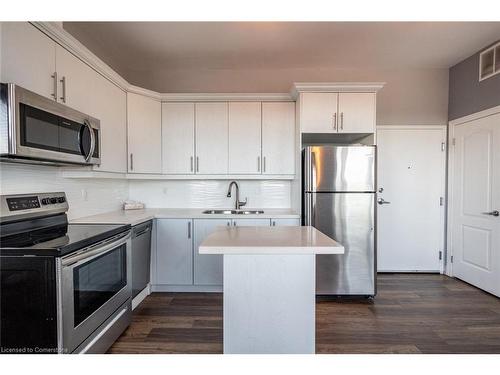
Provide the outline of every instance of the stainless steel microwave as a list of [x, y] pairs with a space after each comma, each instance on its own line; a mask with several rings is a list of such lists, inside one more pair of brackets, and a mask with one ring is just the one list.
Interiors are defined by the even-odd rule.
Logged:
[[101, 141], [99, 120], [11, 83], [0, 83], [0, 156], [3, 161], [13, 161], [29, 163], [70, 164], [80, 164], [87, 165], [100, 164]]

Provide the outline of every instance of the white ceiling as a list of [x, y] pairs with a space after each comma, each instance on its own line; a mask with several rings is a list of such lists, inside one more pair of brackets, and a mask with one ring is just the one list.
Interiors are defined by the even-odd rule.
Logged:
[[[394, 22], [390, 23], [350, 22], [267, 22], [89, 22], [64, 22], [64, 28], [123, 76], [134, 84], [141, 85], [141, 71], [147, 73], [169, 70], [194, 70], [302, 69], [319, 68], [352, 69], [444, 69], [452, 66], [475, 52], [500, 38], [500, 22], [430, 22], [412, 23]], [[155, 89], [162, 89], [162, 82], [155, 82]], [[146, 78], [142, 85], [147, 87], [149, 83]]]

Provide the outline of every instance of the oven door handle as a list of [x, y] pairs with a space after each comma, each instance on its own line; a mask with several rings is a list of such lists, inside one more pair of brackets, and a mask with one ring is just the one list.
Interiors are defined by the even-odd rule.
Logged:
[[123, 233], [119, 235], [113, 237], [109, 240], [101, 244], [91, 246], [84, 249], [74, 254], [62, 258], [62, 267], [76, 266], [80, 265], [106, 253], [111, 251], [124, 244], [129, 240], [130, 236], [130, 230], [124, 234]]

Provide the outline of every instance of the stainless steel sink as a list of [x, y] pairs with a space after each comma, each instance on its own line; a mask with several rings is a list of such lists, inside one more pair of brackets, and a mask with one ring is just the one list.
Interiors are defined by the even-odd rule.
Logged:
[[265, 212], [262, 210], [206, 210], [201, 213], [206, 214], [214, 214], [233, 215], [243, 215], [258, 214], [262, 214]]

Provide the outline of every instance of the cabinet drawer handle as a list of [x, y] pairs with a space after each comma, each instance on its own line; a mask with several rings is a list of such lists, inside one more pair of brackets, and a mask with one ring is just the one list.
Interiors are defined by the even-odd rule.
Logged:
[[340, 123], [341, 123], [340, 125], [340, 129], [343, 130], [344, 116], [343, 112], [341, 112], [340, 119], [341, 120]]
[[337, 130], [337, 113], [334, 113], [333, 118], [333, 129], [336, 130]]

